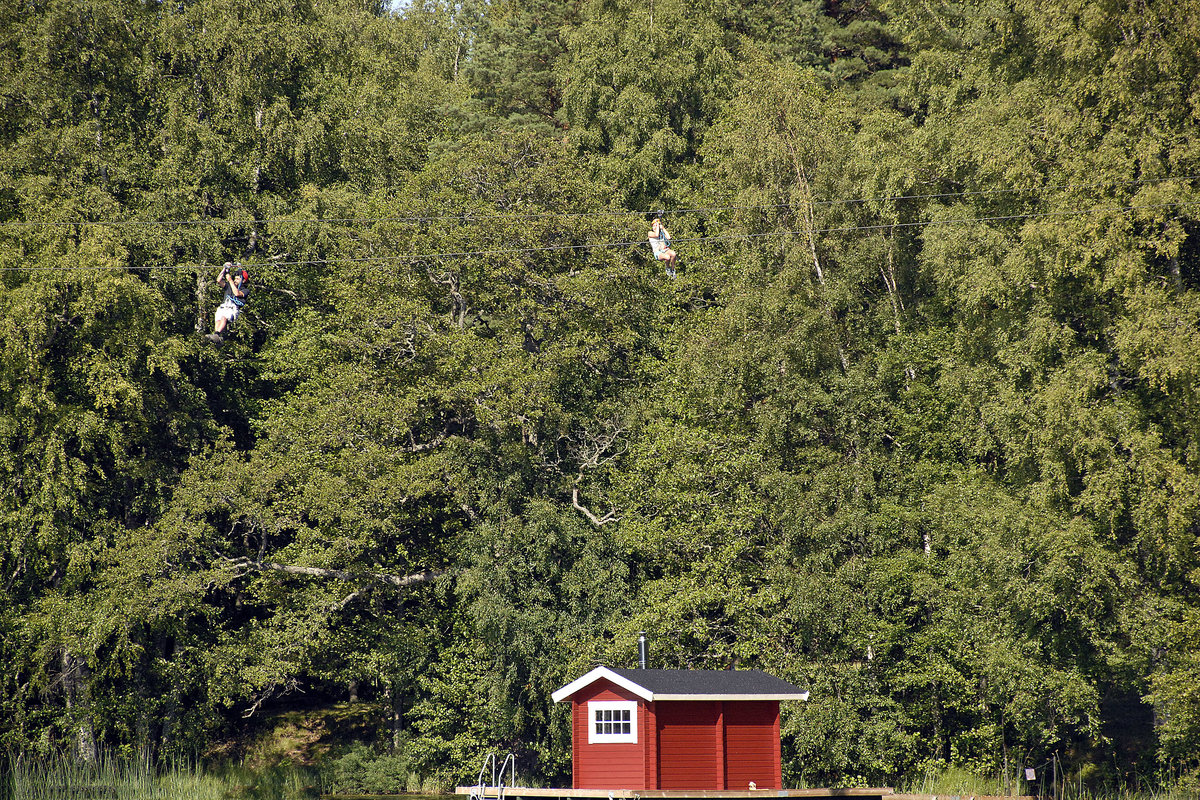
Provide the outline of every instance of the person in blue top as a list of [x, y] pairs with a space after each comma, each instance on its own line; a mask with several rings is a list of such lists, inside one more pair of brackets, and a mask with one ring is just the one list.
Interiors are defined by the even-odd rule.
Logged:
[[670, 235], [662, 224], [660, 217], [656, 217], [648, 234], [648, 239], [654, 255], [657, 260], [666, 262], [666, 273], [671, 279], [676, 277], [675, 267], [677, 259], [677, 254], [670, 246], [671, 242]]
[[223, 336], [229, 323], [236, 319], [249, 297], [249, 274], [240, 264], [226, 262], [217, 278], [217, 285], [225, 288], [224, 299], [215, 312], [214, 333], [210, 334], [206, 338], [216, 344], [223, 344]]

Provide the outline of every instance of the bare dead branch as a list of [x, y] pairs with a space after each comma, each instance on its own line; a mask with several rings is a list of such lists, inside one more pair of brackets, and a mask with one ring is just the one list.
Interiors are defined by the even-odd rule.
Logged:
[[259, 283], [256, 288], [263, 289], [285, 295], [296, 301], [300, 301], [298, 295], [294, 292], [290, 290]]
[[265, 702], [273, 698], [278, 694], [285, 695], [292, 693], [294, 691], [301, 691], [297, 680], [293, 678], [287, 681], [282, 687], [278, 684], [272, 684], [260, 692], [256, 694], [255, 700], [249, 708], [242, 714], [243, 718], [249, 718], [255, 714]]
[[602, 526], [611, 522], [618, 521], [622, 518], [615, 514], [615, 508], [606, 513], [603, 517], [599, 517], [586, 507], [579, 500], [579, 490], [578, 486], [574, 486], [571, 491], [572, 503], [572, 507], [583, 514], [592, 524], [598, 527]]
[[579, 498], [580, 486], [587, 471], [596, 469], [612, 461], [622, 455], [627, 449], [623, 443], [618, 447], [618, 442], [626, 431], [616, 418], [604, 423], [600, 432], [596, 433], [584, 430], [572, 436], [567, 450], [577, 459], [578, 470], [571, 487], [572, 507], [584, 515], [593, 525], [601, 526], [620, 519], [614, 507], [602, 516], [597, 515], [580, 502]]
[[465, 319], [468, 309], [468, 305], [460, 290], [460, 278], [458, 273], [450, 271], [435, 276], [433, 272], [429, 270], [428, 275], [433, 283], [446, 286], [450, 297], [451, 305], [451, 322], [461, 329], [465, 324]]
[[448, 430], [443, 430], [428, 442], [422, 443], [417, 443], [412, 435], [411, 431], [409, 432], [410, 446], [404, 449], [409, 452], [416, 453], [423, 452], [434, 448], [441, 444], [447, 439], [449, 434]]
[[613, 448], [626, 430], [614, 421], [609, 421], [601, 433], [582, 432], [571, 437], [575, 445], [570, 448], [578, 459], [578, 464], [581, 478], [584, 471], [595, 469], [617, 458], [627, 450], [623, 444], [618, 450]]
[[328, 607], [330, 611], [341, 611], [351, 602], [352, 602], [363, 594], [367, 590], [361, 588], [352, 592], [340, 601], [332, 604]]
[[222, 557], [227, 567], [243, 571], [274, 571], [289, 574], [332, 579], [348, 582], [368, 580], [378, 581], [398, 588], [402, 588], [431, 581], [447, 572], [443, 570], [427, 570], [407, 575], [367, 572], [351, 572], [342, 570], [281, 564], [246, 558], [233, 559]]

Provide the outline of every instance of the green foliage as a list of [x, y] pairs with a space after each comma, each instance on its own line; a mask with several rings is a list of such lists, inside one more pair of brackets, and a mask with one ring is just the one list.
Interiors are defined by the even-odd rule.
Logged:
[[[486, 751], [514, 752], [528, 780], [565, 785], [570, 773], [569, 722], [549, 693], [598, 661], [631, 665], [638, 631], [651, 634], [653, 667], [764, 668], [813, 690], [782, 722], [787, 778], [807, 785], [911, 784], [928, 776], [985, 775], [1060, 753], [1080, 782], [1120, 784], [1128, 774], [1195, 780], [1200, 737], [1196, 546], [1200, 469], [1200, 251], [1196, 213], [1198, 25], [1186, 4], [1007, 0], [985, 3], [421, 2], [394, 13], [378, 2], [197, 0], [175, 5], [49, 1], [0, 9], [0, 483], [0, 743], [33, 754], [68, 749], [85, 761], [105, 748], [158, 761], [203, 750], [277, 705], [360, 702], [379, 740], [345, 751], [326, 771], [336, 789], [375, 791], [470, 780]], [[216, 301], [213, 263], [248, 262], [253, 297], [221, 351], [200, 340]], [[683, 271], [669, 283], [645, 253], [646, 208], [665, 208]], [[247, 796], [303, 795], [310, 778], [285, 772], [245, 779]]]
[[397, 794], [409, 786], [410, 762], [405, 754], [380, 754], [363, 745], [357, 745], [328, 763], [322, 777], [323, 788], [326, 792], [334, 794]]
[[1197, 761], [1197, 741], [1200, 736], [1200, 695], [1197, 690], [1197, 678], [1200, 674], [1200, 661], [1196, 658], [1200, 648], [1197, 643], [1197, 636], [1200, 632], [1197, 612], [1193, 607], [1181, 611], [1182, 618], [1172, 623], [1168, 629], [1169, 659], [1152, 677], [1150, 699], [1161, 711], [1164, 717], [1160, 735], [1160, 752], [1163, 760], [1176, 775], [1185, 776], [1192, 782], [1200, 779], [1200, 765]]
[[561, 128], [562, 88], [555, 74], [566, 52], [566, 36], [577, 20], [581, 3], [556, 1], [532, 4], [525, 2], [494, 2], [489, 4], [463, 72], [475, 95], [465, 109], [469, 115], [475, 106], [479, 110], [466, 121], [466, 127], [473, 129], [490, 128], [500, 120], [504, 126], [553, 132]]

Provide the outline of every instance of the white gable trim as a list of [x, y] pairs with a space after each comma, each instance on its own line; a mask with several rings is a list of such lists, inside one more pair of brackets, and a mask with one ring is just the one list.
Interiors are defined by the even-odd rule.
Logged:
[[606, 679], [646, 701], [653, 701], [655, 698], [652, 692], [612, 671], [606, 667], [600, 666], [553, 692], [552, 697], [553, 702], [557, 703], [571, 696], [581, 689], [600, 679]]

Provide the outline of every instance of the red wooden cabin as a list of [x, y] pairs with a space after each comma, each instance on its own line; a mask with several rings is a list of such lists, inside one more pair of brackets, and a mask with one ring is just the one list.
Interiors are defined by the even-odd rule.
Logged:
[[573, 744], [573, 786], [577, 789], [743, 790], [782, 789], [779, 720], [779, 703], [783, 700], [806, 700], [809, 693], [761, 671], [712, 671], [597, 668], [551, 694], [554, 701], [571, 700]]

